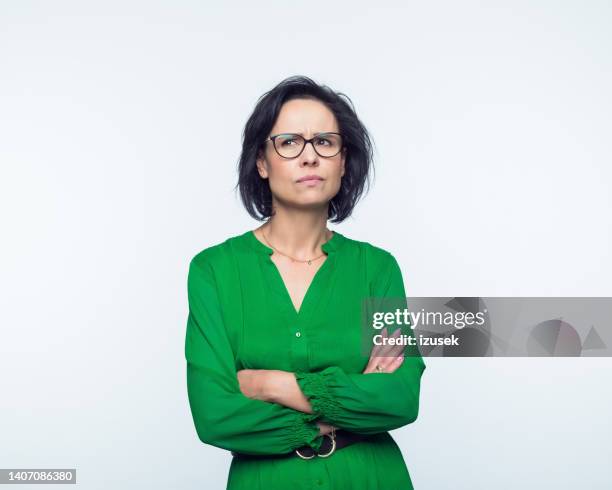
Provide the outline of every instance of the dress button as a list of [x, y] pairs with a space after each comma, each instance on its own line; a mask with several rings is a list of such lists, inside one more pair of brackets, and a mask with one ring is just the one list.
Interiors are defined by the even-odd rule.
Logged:
[[296, 338], [297, 337], [300, 337], [301, 335], [301, 334], [299, 331], [295, 333]]

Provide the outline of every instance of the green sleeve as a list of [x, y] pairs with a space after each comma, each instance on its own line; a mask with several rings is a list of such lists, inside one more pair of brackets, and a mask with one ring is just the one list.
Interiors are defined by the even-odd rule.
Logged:
[[186, 331], [185, 354], [187, 362], [187, 388], [190, 407], [197, 435], [202, 442], [224, 449], [249, 454], [282, 454], [306, 444], [319, 451], [323, 439], [315, 422], [318, 414], [309, 414], [274, 403], [247, 397], [240, 390], [233, 351], [224, 323], [216, 286], [214, 273], [210, 263], [199, 254], [190, 263], [187, 283], [188, 291], [189, 312]]
[[[310, 402], [314, 413], [320, 415], [323, 420], [339, 428], [362, 434], [372, 434], [389, 431], [414, 422], [418, 415], [421, 376], [425, 368], [425, 364], [417, 348], [413, 346], [405, 346], [405, 357], [400, 367], [392, 373], [347, 373], [338, 366], [331, 366], [319, 372], [298, 372], [294, 373], [299, 386]], [[401, 270], [395, 258], [388, 253], [386, 270], [376, 281], [373, 287], [373, 296], [382, 297], [405, 298], [405, 293]], [[408, 328], [406, 333], [414, 337], [412, 329]], [[389, 334], [398, 327], [388, 328]]]

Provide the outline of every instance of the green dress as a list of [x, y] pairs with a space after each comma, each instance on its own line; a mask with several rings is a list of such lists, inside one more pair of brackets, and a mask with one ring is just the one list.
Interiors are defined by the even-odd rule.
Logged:
[[[388, 431], [413, 423], [418, 416], [420, 381], [425, 365], [420, 355], [406, 355], [402, 365], [393, 373], [363, 373], [369, 357], [362, 353], [361, 306], [363, 297], [405, 297], [402, 274], [393, 254], [368, 243], [351, 239], [337, 232], [321, 247], [327, 256], [312, 280], [298, 312], [294, 306], [278, 269], [271, 259], [273, 250], [260, 241], [251, 230], [198, 252], [190, 262], [187, 282], [189, 309], [186, 332], [187, 388], [190, 407], [197, 435], [202, 442], [237, 453], [258, 454], [284, 454], [306, 444], [318, 450], [323, 440], [315, 423], [317, 419], [343, 429], [367, 435], [367, 439], [337, 450], [327, 458], [317, 457], [307, 460], [298, 457], [251, 459], [234, 456], [230, 464], [227, 490], [323, 489], [342, 490], [408, 490], [414, 488], [401, 451]], [[315, 413], [309, 414], [275, 403], [248, 398], [240, 390], [236, 372], [242, 369], [272, 369], [292, 372]]]

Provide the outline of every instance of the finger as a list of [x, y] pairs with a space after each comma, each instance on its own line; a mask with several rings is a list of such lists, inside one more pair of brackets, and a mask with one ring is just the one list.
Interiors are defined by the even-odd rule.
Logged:
[[[402, 353], [405, 347], [405, 346], [399, 343], [394, 345], [382, 343], [382, 345], [377, 345], [373, 349], [368, 363], [364, 372], [376, 372], [376, 366], [380, 366], [383, 370], [387, 370], [390, 363]], [[385, 327], [381, 333], [382, 337], [388, 340], [391, 336], [396, 339], [402, 335], [401, 328], [397, 328], [390, 337], [387, 334], [387, 327]]]
[[[395, 344], [395, 345], [389, 343], [389, 344], [383, 346], [383, 348], [376, 354], [380, 357], [396, 357], [403, 346]], [[401, 329], [397, 328], [389, 338], [398, 339], [401, 334]]]
[[376, 357], [371, 357], [365, 370], [364, 369], [364, 373], [369, 372], [377, 372], [376, 367], [379, 366], [383, 368], [385, 367], [386, 361], [387, 358], [382, 357], [378, 356], [374, 356]]
[[392, 362], [387, 366], [386, 371], [389, 372], [393, 372], [402, 365], [402, 364], [404, 360], [404, 356], [400, 356], [395, 358], [394, 358]]
[[[397, 357], [401, 354], [402, 354], [405, 348], [404, 344], [400, 342], [397, 342], [397, 344], [392, 346], [392, 347], [389, 352], [390, 356], [393, 357]], [[394, 333], [395, 337], [399, 339], [403, 334], [401, 328], [398, 328]]]
[[399, 357], [404, 355], [405, 346], [400, 344], [401, 345], [395, 345], [384, 353], [384, 357], [379, 357], [378, 364], [382, 366], [387, 368], [392, 363]]
[[388, 353], [389, 357], [393, 357], [393, 358], [397, 357], [402, 354], [405, 349], [405, 345], [399, 343], [396, 345], [392, 346]]
[[393, 372], [400, 366], [403, 361], [403, 356], [398, 356], [393, 358], [389, 358], [384, 368], [386, 372]]
[[375, 359], [375, 363], [374, 361], [373, 364], [372, 368], [373, 372], [377, 372], [379, 371], [375, 368], [378, 366], [384, 371], [386, 371], [388, 366], [391, 362], [394, 359], [387, 357], [380, 357]]

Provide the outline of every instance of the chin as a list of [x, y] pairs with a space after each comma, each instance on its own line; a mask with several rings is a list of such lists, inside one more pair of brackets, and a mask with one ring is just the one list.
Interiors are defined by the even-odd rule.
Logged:
[[293, 201], [293, 205], [296, 207], [311, 208], [319, 208], [326, 207], [331, 199], [323, 198], [319, 198], [313, 199], [298, 199]]

